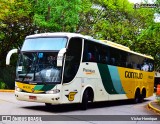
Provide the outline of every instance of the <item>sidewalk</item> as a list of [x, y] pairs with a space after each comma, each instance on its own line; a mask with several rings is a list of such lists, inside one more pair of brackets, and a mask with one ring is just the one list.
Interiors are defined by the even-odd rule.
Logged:
[[155, 101], [152, 102], [151, 101], [148, 105], [148, 108], [152, 109], [154, 111], [159, 114], [160, 114], [160, 105], [157, 105], [159, 104]]

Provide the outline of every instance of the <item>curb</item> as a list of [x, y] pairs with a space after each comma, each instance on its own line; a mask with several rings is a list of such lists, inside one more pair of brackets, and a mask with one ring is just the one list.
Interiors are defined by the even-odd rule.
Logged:
[[160, 114], [160, 110], [156, 108], [151, 105], [152, 102], [151, 101], [148, 105], [148, 109], [149, 108], [153, 110], [157, 113]]
[[0, 89], [0, 92], [14, 92], [16, 90], [10, 90], [4, 89]]

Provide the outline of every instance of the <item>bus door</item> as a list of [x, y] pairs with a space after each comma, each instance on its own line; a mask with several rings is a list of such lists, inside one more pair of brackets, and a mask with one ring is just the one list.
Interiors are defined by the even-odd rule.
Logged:
[[64, 68], [62, 90], [63, 90], [62, 97], [64, 103], [76, 102], [80, 102], [81, 88], [82, 83], [81, 85], [82, 80], [81, 78], [76, 76], [78, 73], [79, 68], [81, 59], [82, 49], [82, 39], [80, 38], [71, 38], [68, 45], [67, 51], [65, 57], [65, 63]]

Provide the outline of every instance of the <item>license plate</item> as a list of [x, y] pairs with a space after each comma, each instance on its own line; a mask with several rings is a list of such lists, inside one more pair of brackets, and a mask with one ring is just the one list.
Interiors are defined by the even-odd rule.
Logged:
[[37, 97], [35, 96], [29, 96], [29, 99], [36, 100], [37, 100]]

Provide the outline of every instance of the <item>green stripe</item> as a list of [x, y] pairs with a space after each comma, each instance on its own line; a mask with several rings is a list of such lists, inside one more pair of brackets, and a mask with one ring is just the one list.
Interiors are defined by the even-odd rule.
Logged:
[[41, 91], [46, 91], [50, 90], [56, 86], [54, 85], [36, 85], [34, 88], [34, 90]]
[[34, 90], [41, 90], [42, 89], [44, 85], [36, 85], [34, 88]]
[[56, 86], [54, 85], [44, 85], [44, 87], [40, 90], [45, 91], [46, 91], [50, 90]]
[[118, 70], [119, 69], [115, 66], [108, 65], [108, 67], [111, 77], [111, 79], [113, 83], [113, 85], [115, 89], [118, 94], [125, 94], [125, 92], [122, 86], [121, 79], [120, 81], [120, 76]]
[[108, 66], [105, 64], [97, 64], [98, 66], [102, 81], [104, 87], [107, 93], [108, 92], [110, 94], [118, 94], [115, 89], [113, 85], [113, 84], [109, 71]]

